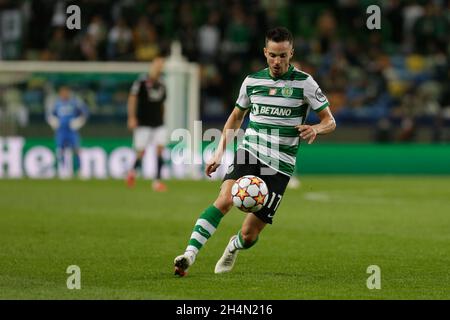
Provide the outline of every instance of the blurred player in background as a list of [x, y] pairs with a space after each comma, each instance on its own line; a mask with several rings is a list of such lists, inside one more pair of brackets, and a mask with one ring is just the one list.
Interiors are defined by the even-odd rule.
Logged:
[[51, 104], [46, 116], [48, 124], [55, 130], [56, 149], [58, 164], [59, 167], [63, 167], [68, 163], [66, 158], [66, 150], [69, 149], [72, 151], [73, 159], [73, 170], [76, 174], [80, 168], [80, 159], [79, 155], [80, 139], [78, 131], [86, 122], [88, 115], [87, 107], [82, 101], [82, 100], [72, 94], [71, 90], [68, 86], [64, 85], [59, 88], [58, 96], [55, 102]]
[[[267, 31], [264, 52], [268, 67], [255, 73], [248, 75], [243, 82], [234, 109], [225, 124], [219, 144], [213, 157], [206, 165], [205, 174], [210, 177], [220, 165], [227, 143], [234, 140], [237, 131], [241, 126], [246, 113], [250, 113], [250, 120], [243, 141], [236, 152], [234, 160], [224, 177], [220, 192], [214, 203], [203, 212], [196, 222], [185, 252], [174, 259], [175, 275], [185, 276], [187, 270], [194, 262], [199, 251], [214, 233], [223, 217], [229, 212], [233, 205], [231, 194], [231, 189], [236, 180], [245, 175], [258, 175], [265, 181], [271, 195], [263, 209], [253, 213], [248, 213], [239, 231], [231, 237], [222, 256], [215, 265], [215, 273], [223, 273], [231, 271], [239, 251], [251, 248], [257, 241], [260, 234], [267, 224], [271, 224], [289, 181], [294, 172], [300, 139], [306, 140], [309, 144], [313, 143], [317, 136], [334, 131], [336, 125], [327, 99], [312, 76], [294, 67], [290, 62], [293, 56], [293, 37], [290, 31], [282, 27]], [[305, 119], [310, 108], [314, 110], [320, 119], [320, 123], [313, 125], [305, 125]], [[266, 143], [271, 142], [271, 147]]]
[[129, 188], [134, 186], [137, 173], [142, 167], [142, 161], [147, 146], [151, 144], [156, 144], [157, 164], [156, 178], [153, 182], [152, 186], [155, 191], [162, 192], [166, 191], [167, 187], [161, 180], [161, 170], [163, 163], [162, 155], [166, 141], [166, 129], [163, 123], [164, 103], [166, 96], [166, 88], [164, 84], [161, 80], [161, 75], [164, 64], [164, 58], [158, 57], [153, 60], [148, 74], [142, 76], [133, 83], [128, 100], [128, 128], [133, 131], [133, 145], [136, 155], [135, 161], [133, 167], [128, 172], [126, 181]]

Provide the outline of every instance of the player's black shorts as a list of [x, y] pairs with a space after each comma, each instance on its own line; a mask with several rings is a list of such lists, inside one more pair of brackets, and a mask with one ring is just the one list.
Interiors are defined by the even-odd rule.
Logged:
[[269, 192], [269, 197], [264, 207], [259, 211], [254, 213], [258, 218], [267, 223], [272, 224], [272, 220], [281, 202], [284, 193], [290, 179], [290, 177], [275, 170], [262, 163], [255, 157], [247, 151], [243, 149], [238, 149], [234, 157], [233, 164], [230, 165], [225, 176], [224, 176], [223, 181], [231, 179], [236, 180], [245, 175], [254, 175], [259, 177], [264, 180], [267, 185]]

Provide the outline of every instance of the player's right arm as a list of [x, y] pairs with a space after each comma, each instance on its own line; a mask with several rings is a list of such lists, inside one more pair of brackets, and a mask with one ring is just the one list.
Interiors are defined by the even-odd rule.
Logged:
[[317, 114], [320, 120], [320, 124], [310, 125], [302, 124], [295, 127], [298, 129], [300, 137], [305, 140], [308, 140], [308, 144], [313, 143], [317, 135], [322, 134], [327, 134], [335, 130], [336, 126], [336, 123], [334, 118], [329, 107], [329, 103], [326, 97], [322, 92], [319, 86], [316, 81], [310, 77], [305, 81], [304, 94], [305, 98], [308, 103], [311, 107]]
[[127, 123], [128, 129], [132, 130], [136, 128], [138, 125], [137, 116], [136, 118], [137, 100], [137, 96], [139, 88], [139, 82], [137, 79], [133, 84], [128, 98], [127, 107], [127, 114], [128, 118]]
[[127, 108], [128, 116], [127, 125], [130, 130], [132, 130], [136, 128], [137, 126], [136, 109], [137, 103], [137, 96], [135, 95], [130, 94], [128, 98]]
[[210, 177], [213, 172], [220, 166], [222, 157], [226, 149], [228, 142], [233, 141], [237, 133], [237, 131], [241, 126], [244, 118], [248, 110], [250, 103], [249, 97], [247, 95], [247, 86], [247, 77], [242, 84], [240, 91], [239, 96], [236, 103], [236, 106], [228, 118], [223, 129], [221, 137], [217, 148], [215, 152], [213, 157], [207, 162], [205, 170], [206, 175]]
[[58, 129], [60, 123], [59, 122], [59, 118], [58, 118], [56, 113], [55, 102], [53, 102], [52, 105], [48, 111], [47, 109], [46, 118], [46, 119], [48, 123], [51, 127], [54, 130]]
[[237, 107], [235, 107], [225, 123], [219, 143], [214, 155], [207, 163], [205, 170], [206, 175], [210, 177], [213, 172], [220, 166], [222, 157], [226, 148], [226, 145], [231, 141], [233, 141], [237, 131], [241, 126], [247, 110], [243, 110]]

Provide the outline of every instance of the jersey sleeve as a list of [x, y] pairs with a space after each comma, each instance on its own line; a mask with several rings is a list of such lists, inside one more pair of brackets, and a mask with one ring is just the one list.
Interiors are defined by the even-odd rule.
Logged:
[[308, 103], [315, 112], [319, 112], [329, 106], [329, 103], [327, 98], [322, 92], [319, 86], [315, 80], [311, 77], [307, 77], [304, 89], [304, 95]]
[[130, 90], [130, 94], [133, 95], [137, 95], [139, 91], [140, 82], [139, 79], [134, 81]]
[[240, 109], [243, 110], [247, 110], [250, 106], [250, 100], [247, 94], [247, 79], [249, 78], [245, 78], [241, 86], [238, 98], [237, 99], [235, 106]]

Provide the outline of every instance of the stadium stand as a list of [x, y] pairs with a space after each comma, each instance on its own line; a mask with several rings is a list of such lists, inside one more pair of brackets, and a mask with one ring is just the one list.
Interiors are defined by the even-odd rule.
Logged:
[[[450, 33], [450, 1], [363, 1], [341, 0], [334, 2], [281, 0], [277, 1], [256, 0], [236, 1], [217, 0], [211, 1], [163, 1], [123, 0], [112, 3], [103, 0], [79, 1], [82, 8], [82, 30], [68, 30], [65, 26], [65, 7], [70, 2], [41, 0], [25, 1], [2, 0], [0, 4], [0, 20], [8, 21], [10, 28], [1, 33], [0, 57], [5, 60], [80, 61], [151, 61], [157, 54], [167, 54], [172, 40], [181, 40], [184, 55], [191, 61], [199, 63], [201, 67], [201, 117], [206, 124], [222, 123], [233, 106], [242, 79], [247, 73], [260, 68], [266, 63], [260, 49], [265, 29], [277, 25], [283, 25], [291, 29], [295, 36], [295, 56], [302, 69], [313, 74], [329, 97], [334, 114], [341, 125], [369, 125], [375, 128], [374, 139], [378, 141], [411, 141], [417, 138], [415, 131], [420, 125], [433, 131], [431, 139], [435, 141], [449, 140], [444, 130], [450, 123], [449, 79]], [[115, 79], [107, 83], [83, 82], [79, 89], [90, 102], [92, 121], [124, 121], [126, 96], [130, 85]], [[45, 83], [36, 75], [20, 86], [21, 94], [13, 97], [18, 105], [25, 105], [30, 116], [30, 124], [42, 119], [41, 115], [45, 108]], [[368, 30], [365, 25], [368, 15], [365, 10], [369, 4], [378, 4], [382, 8], [381, 30]], [[389, 132], [393, 126], [401, 128], [398, 133]]]

